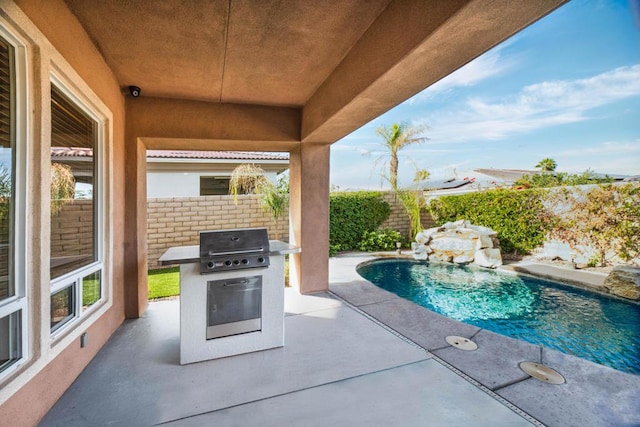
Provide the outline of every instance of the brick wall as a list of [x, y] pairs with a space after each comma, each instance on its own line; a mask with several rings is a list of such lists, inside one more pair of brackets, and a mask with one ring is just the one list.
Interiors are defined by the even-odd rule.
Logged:
[[[257, 227], [267, 227], [270, 239], [276, 239], [274, 224], [269, 214], [263, 212], [259, 205], [259, 196], [253, 195], [239, 196], [237, 206], [230, 195], [175, 198], [149, 198], [147, 204], [147, 229], [148, 265], [151, 270], [159, 267], [157, 260], [169, 247], [195, 245], [199, 245], [199, 232], [205, 230]], [[381, 227], [395, 229], [407, 237], [409, 230], [409, 220], [404, 210], [392, 193], [386, 193], [383, 198], [391, 205], [392, 211], [390, 217]], [[278, 229], [278, 240], [289, 241], [289, 229], [288, 216], [279, 220]], [[428, 213], [423, 212], [422, 224], [426, 228], [431, 227], [433, 222]]]

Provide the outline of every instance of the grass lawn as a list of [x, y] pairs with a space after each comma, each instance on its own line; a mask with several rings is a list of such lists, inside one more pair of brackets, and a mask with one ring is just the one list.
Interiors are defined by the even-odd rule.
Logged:
[[101, 296], [101, 286], [100, 288], [101, 281], [99, 276], [100, 272], [97, 272], [83, 278], [82, 283], [82, 306], [85, 308], [93, 304], [99, 300]]
[[154, 299], [174, 296], [178, 296], [180, 292], [179, 283], [179, 266], [166, 269], [150, 270], [148, 273], [148, 290], [149, 292], [148, 299]]

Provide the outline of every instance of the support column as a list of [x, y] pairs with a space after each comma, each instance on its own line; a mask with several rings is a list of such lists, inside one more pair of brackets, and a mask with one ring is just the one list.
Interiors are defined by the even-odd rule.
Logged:
[[146, 146], [137, 138], [128, 133], [125, 151], [125, 175], [126, 179], [125, 194], [125, 288], [125, 318], [139, 318], [147, 308], [148, 302], [147, 243], [146, 172]]
[[329, 190], [330, 144], [303, 144], [290, 152], [290, 239], [291, 243], [302, 248], [302, 253], [290, 255], [290, 282], [304, 294], [328, 290], [329, 230]]

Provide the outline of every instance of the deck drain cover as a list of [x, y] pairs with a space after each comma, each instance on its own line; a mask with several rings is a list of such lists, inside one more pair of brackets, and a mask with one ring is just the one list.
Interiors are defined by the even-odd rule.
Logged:
[[529, 375], [534, 378], [548, 383], [557, 385], [565, 383], [565, 378], [555, 370], [547, 366], [533, 362], [521, 362], [519, 365], [522, 370]]
[[467, 338], [458, 336], [447, 336], [445, 339], [448, 344], [459, 349], [468, 351], [472, 351], [477, 349], [478, 347], [476, 343]]

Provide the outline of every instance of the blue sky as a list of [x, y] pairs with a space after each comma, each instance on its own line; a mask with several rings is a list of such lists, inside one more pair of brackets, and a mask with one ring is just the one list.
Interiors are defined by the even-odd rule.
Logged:
[[448, 76], [334, 144], [331, 149], [331, 184], [344, 190], [388, 187], [381, 178], [383, 163], [376, 161], [384, 152], [375, 128], [403, 121], [417, 126], [428, 125], [425, 135], [430, 139], [426, 143], [405, 148], [400, 153], [399, 185], [410, 185], [417, 169], [427, 169], [433, 179], [471, 176], [487, 178], [472, 171], [477, 168], [502, 168], [533, 169], [539, 160], [549, 156], [557, 161], [559, 171], [578, 173], [588, 169], [602, 173], [640, 175], [640, 23], [632, 12], [631, 0], [573, 0]]

